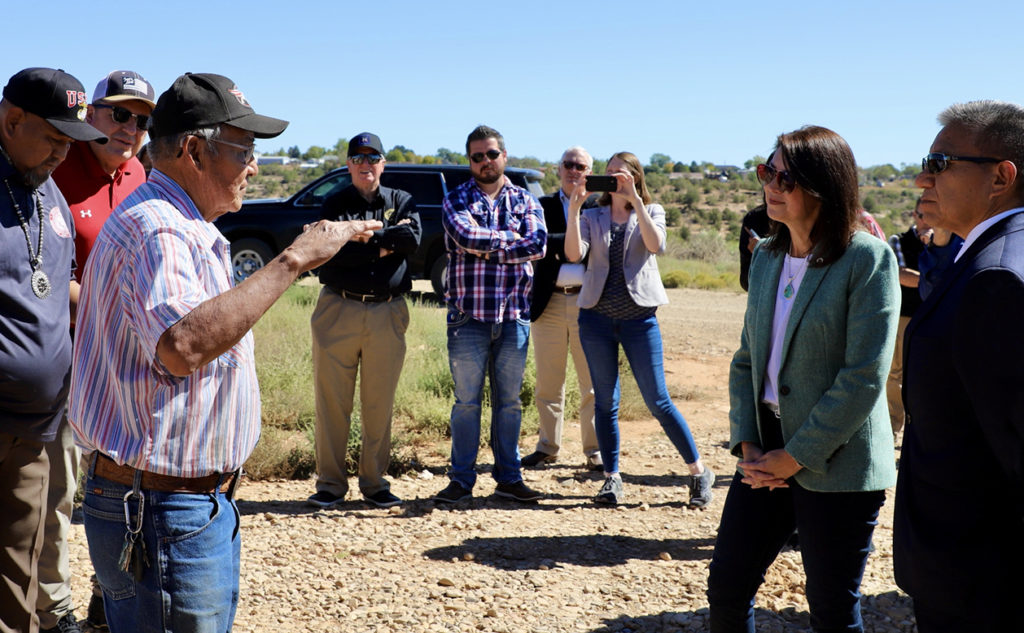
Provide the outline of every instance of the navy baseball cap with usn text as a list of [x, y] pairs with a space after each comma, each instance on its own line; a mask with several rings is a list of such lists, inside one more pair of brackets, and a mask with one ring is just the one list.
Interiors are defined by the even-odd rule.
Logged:
[[58, 131], [76, 140], [106, 143], [107, 137], [98, 130], [85, 122], [88, 102], [84, 87], [76, 78], [60, 69], [35, 67], [22, 70], [11, 77], [3, 90], [4, 99], [26, 112], [39, 116], [55, 127]]

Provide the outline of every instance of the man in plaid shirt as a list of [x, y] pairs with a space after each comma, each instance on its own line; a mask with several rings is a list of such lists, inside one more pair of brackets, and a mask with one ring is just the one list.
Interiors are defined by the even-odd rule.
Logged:
[[534, 501], [541, 496], [523, 483], [518, 447], [521, 419], [520, 394], [529, 338], [529, 304], [533, 273], [531, 261], [545, 256], [546, 232], [541, 205], [529, 192], [512, 184], [503, 174], [508, 160], [502, 135], [492, 128], [480, 125], [468, 135], [466, 147], [473, 179], [450, 192], [444, 202], [442, 220], [449, 259], [446, 288], [448, 348], [456, 400], [451, 413], [452, 450], [449, 486], [433, 497], [438, 502], [453, 503], [470, 497], [476, 481], [475, 464], [479, 445], [482, 395], [485, 375], [490, 378], [492, 416], [490, 444], [494, 455], [493, 476], [497, 483], [495, 494], [518, 501]]

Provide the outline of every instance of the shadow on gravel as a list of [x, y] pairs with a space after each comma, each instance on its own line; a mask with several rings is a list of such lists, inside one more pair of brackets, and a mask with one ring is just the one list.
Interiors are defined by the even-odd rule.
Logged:
[[[668, 612], [639, 616], [621, 615], [604, 619], [604, 625], [594, 629], [588, 633], [681, 633], [695, 631], [706, 631], [708, 626], [708, 609], [704, 607], [695, 611], [683, 612]], [[913, 633], [917, 631], [912, 612], [912, 601], [908, 596], [893, 591], [881, 594], [864, 596], [862, 603], [862, 614], [864, 630], [874, 633]], [[777, 612], [764, 609], [755, 609], [756, 631], [768, 633], [812, 633], [808, 612], [789, 607]]]
[[499, 569], [551, 569], [563, 564], [593, 567], [604, 567], [624, 564], [631, 560], [660, 560], [666, 553], [674, 560], [706, 560], [711, 558], [714, 542], [714, 538], [686, 539], [647, 539], [618, 535], [597, 535], [574, 536], [485, 538], [471, 538], [458, 545], [431, 549], [424, 552], [425, 557], [438, 561], [467, 560]]

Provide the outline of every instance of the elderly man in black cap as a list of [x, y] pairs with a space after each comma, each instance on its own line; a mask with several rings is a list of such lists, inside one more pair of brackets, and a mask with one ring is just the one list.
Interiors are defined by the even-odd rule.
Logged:
[[0, 181], [0, 304], [0, 383], [0, 509], [0, 632], [38, 632], [39, 622], [36, 615], [38, 553], [42, 542], [49, 467], [45, 444], [55, 438], [67, 401], [71, 356], [69, 305], [78, 288], [73, 280], [74, 246], [71, 212], [50, 176], [66, 155], [72, 140], [102, 140], [104, 135], [86, 123], [86, 95], [80, 81], [61, 70], [31, 67], [14, 75], [5, 86], [0, 107]]
[[326, 199], [321, 216], [329, 220], [379, 220], [385, 225], [369, 239], [350, 242], [321, 269], [319, 277], [324, 285], [311, 320], [316, 409], [316, 439], [317, 473], [316, 492], [306, 500], [309, 505], [325, 508], [343, 502], [348, 488], [346, 459], [357, 372], [360, 376], [362, 443], [358, 470], [360, 491], [366, 502], [379, 508], [401, 504], [384, 476], [389, 465], [394, 398], [406, 353], [405, 334], [410, 315], [403, 294], [412, 288], [407, 258], [417, 249], [421, 234], [419, 215], [412, 197], [404, 191], [379, 186], [386, 162], [381, 141], [375, 134], [364, 132], [349, 140], [347, 163], [352, 184]]
[[255, 139], [279, 136], [288, 122], [257, 114], [234, 82], [220, 75], [186, 73], [158, 98], [150, 129], [153, 166], [148, 182], [131, 194], [107, 220], [93, 248], [85, 274], [76, 329], [69, 417], [80, 447], [92, 453], [85, 486], [84, 521], [93, 566], [103, 591], [107, 620], [112, 632], [229, 631], [238, 601], [240, 550], [239, 519], [233, 496], [239, 470], [260, 436], [260, 403], [250, 328], [300, 274], [325, 262], [348, 240], [381, 227], [379, 221], [319, 222], [311, 225], [281, 254], [238, 286], [233, 286], [229, 244], [212, 223], [220, 215], [240, 209], [248, 179], [257, 173]]

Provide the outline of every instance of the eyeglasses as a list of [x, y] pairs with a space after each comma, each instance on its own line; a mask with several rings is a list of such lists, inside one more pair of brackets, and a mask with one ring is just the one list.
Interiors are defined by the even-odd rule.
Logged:
[[230, 142], [214, 138], [216, 139], [210, 139], [210, 141], [242, 150], [245, 152], [243, 158], [243, 163], [247, 164], [254, 158], [255, 148], [255, 144], [247, 145], [243, 145]]
[[757, 177], [763, 186], [767, 186], [774, 181], [774, 186], [784, 193], [788, 193], [794, 190], [797, 183], [795, 178], [789, 170], [778, 170], [769, 164], [758, 164], [756, 169]]
[[960, 161], [976, 163], [995, 163], [1002, 162], [1002, 159], [983, 157], [959, 156], [948, 155], [941, 153], [929, 153], [926, 157], [922, 159], [922, 171], [929, 174], [938, 174], [946, 170], [951, 162]]
[[117, 123], [122, 124], [126, 124], [134, 117], [136, 120], [136, 126], [139, 130], [144, 131], [150, 130], [151, 120], [150, 116], [146, 115], [135, 114], [123, 107], [104, 104], [92, 104], [97, 108], [101, 108], [110, 109], [112, 118]]
[[371, 165], [378, 165], [385, 157], [378, 153], [369, 153], [367, 154], [356, 154], [349, 157], [349, 160], [353, 163], [359, 165], [367, 162]]
[[484, 161], [485, 157], [490, 160], [493, 161], [497, 159], [501, 156], [502, 152], [498, 150], [492, 149], [485, 152], [480, 152], [474, 153], [469, 156], [474, 163], [481, 163]]
[[589, 169], [587, 165], [570, 161], [563, 161], [562, 164], [563, 168], [567, 170], [571, 170], [580, 172], [584, 172]]

